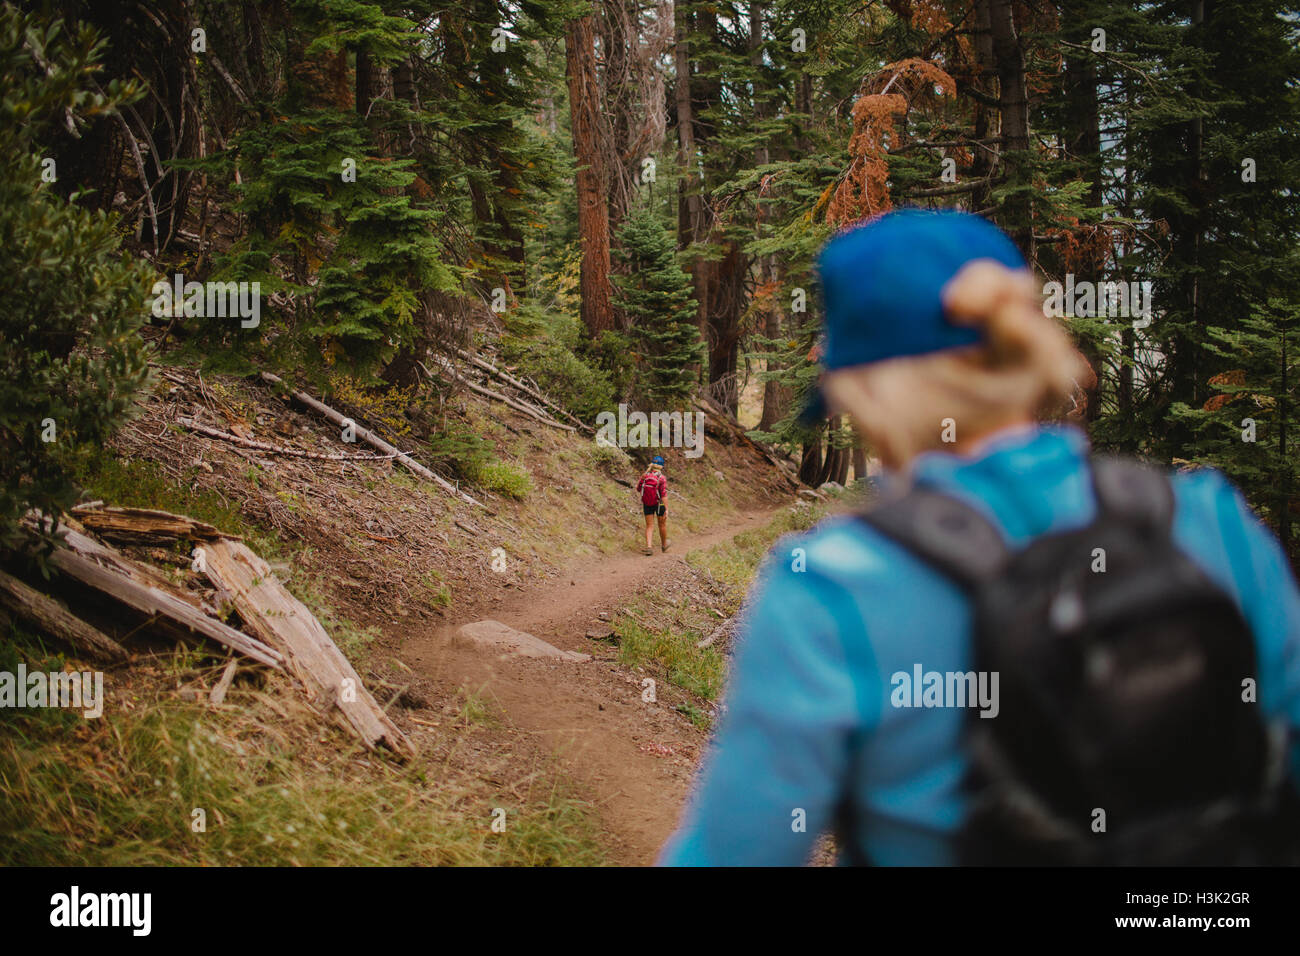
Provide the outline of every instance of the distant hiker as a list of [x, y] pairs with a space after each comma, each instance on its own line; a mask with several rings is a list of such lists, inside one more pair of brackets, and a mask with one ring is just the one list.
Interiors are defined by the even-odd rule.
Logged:
[[1171, 475], [1126, 459], [1093, 458], [1083, 431], [1036, 421], [1069, 398], [1079, 361], [1065, 333], [1043, 313], [1032, 275], [1012, 241], [986, 220], [966, 213], [901, 211], [843, 233], [828, 243], [819, 260], [828, 334], [813, 414], [846, 413], [882, 459], [890, 480], [875, 508], [833, 519], [777, 545], [762, 568], [737, 637], [724, 714], [682, 823], [660, 858], [668, 865], [792, 865], [807, 861], [824, 831], [835, 830], [842, 862], [900, 865], [1065, 863], [1090, 865], [1296, 863], [1300, 768], [1300, 595], [1283, 550], [1224, 476], [1210, 468]]
[[669, 545], [667, 534], [666, 507], [664, 503], [667, 492], [667, 481], [663, 473], [664, 461], [663, 456], [655, 456], [645, 472], [637, 482], [636, 490], [640, 494], [645, 518], [645, 542], [644, 555], [653, 554], [652, 544], [655, 518], [657, 518], [662, 551], [667, 552]]

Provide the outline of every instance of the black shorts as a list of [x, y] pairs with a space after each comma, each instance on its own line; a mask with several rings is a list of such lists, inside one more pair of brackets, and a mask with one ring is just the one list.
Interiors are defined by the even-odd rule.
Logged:
[[651, 504], [643, 504], [643, 514], [646, 516], [654, 515], [665, 516], [666, 512], [666, 506], [662, 504], [655, 505]]

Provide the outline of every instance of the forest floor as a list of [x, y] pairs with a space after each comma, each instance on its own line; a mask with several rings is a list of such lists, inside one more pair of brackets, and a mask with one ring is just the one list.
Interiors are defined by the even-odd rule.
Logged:
[[[670, 551], [642, 555], [644, 519], [631, 487], [641, 467], [628, 456], [465, 395], [458, 415], [491, 444], [496, 462], [530, 478], [525, 496], [488, 496], [489, 509], [475, 509], [386, 462], [332, 462], [268, 454], [186, 431], [186, 416], [245, 437], [307, 452], [339, 452], [338, 431], [258, 382], [169, 365], [141, 401], [141, 413], [85, 471], [86, 494], [110, 504], [182, 512], [243, 537], [323, 625], [419, 753], [404, 765], [365, 750], [345, 730], [319, 717], [288, 678], [244, 667], [221, 706], [206, 703], [224, 664], [208, 650], [168, 644], [126, 620], [109, 634], [129, 644], [133, 658], [104, 674], [108, 704], [102, 722], [69, 721], [56, 711], [4, 713], [13, 731], [0, 746], [0, 829], [13, 834], [0, 851], [0, 864], [320, 864], [643, 865], [651, 863], [677, 822], [722, 699], [729, 634], [700, 649], [699, 642], [736, 616], [760, 562], [781, 534], [807, 527], [838, 504], [796, 490], [787, 473], [725, 428], [712, 433], [699, 460], [668, 448]], [[456, 637], [464, 624], [492, 620], [589, 659], [583, 661], [504, 655]], [[71, 665], [36, 637], [16, 634], [2, 665]], [[194, 587], [186, 554], [156, 555], [180, 587]], [[200, 839], [190, 827], [194, 808], [205, 808], [210, 824]], [[401, 440], [421, 457], [419, 434]], [[506, 831], [492, 829], [504, 809]]]

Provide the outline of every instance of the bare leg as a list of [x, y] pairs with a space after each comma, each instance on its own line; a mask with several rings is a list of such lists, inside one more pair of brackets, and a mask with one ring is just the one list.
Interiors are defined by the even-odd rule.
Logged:
[[666, 548], [668, 540], [666, 515], [660, 515], [658, 518], [658, 526], [661, 543], [661, 547]]
[[651, 550], [652, 546], [654, 522], [655, 515], [645, 515], [645, 546], [646, 550]]

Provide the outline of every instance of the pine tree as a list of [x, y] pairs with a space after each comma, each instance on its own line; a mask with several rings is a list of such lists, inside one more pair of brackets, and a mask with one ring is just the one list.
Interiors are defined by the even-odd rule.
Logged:
[[1273, 526], [1289, 553], [1295, 553], [1292, 514], [1300, 504], [1295, 497], [1300, 467], [1295, 448], [1300, 432], [1300, 305], [1293, 300], [1272, 299], [1238, 322], [1238, 328], [1208, 327], [1206, 352], [1233, 367], [1210, 378], [1208, 385], [1217, 392], [1198, 409], [1179, 402], [1170, 412], [1181, 426], [1189, 428], [1194, 437], [1184, 447], [1185, 460], [1216, 466], [1242, 487], [1258, 512]]
[[148, 268], [123, 258], [116, 217], [80, 208], [57, 194], [45, 174], [59, 171], [44, 162], [37, 137], [89, 115], [105, 114], [133, 95], [132, 88], [112, 81], [101, 94], [85, 87], [104, 51], [91, 30], [21, 14], [11, 5], [0, 6], [0, 110], [0, 262], [0, 412], [0, 538], [9, 539], [19, 518], [30, 508], [53, 514], [75, 501], [71, 453], [78, 444], [99, 444], [128, 415], [134, 393], [146, 380], [145, 347], [136, 331], [144, 319], [150, 282]]
[[628, 316], [640, 350], [641, 366], [639, 397], [649, 408], [666, 409], [682, 404], [696, 386], [692, 366], [700, 360], [703, 348], [695, 321], [696, 302], [691, 296], [691, 279], [677, 263], [672, 233], [648, 211], [638, 210], [628, 217], [620, 231], [620, 257], [626, 272], [614, 276], [619, 303]]

